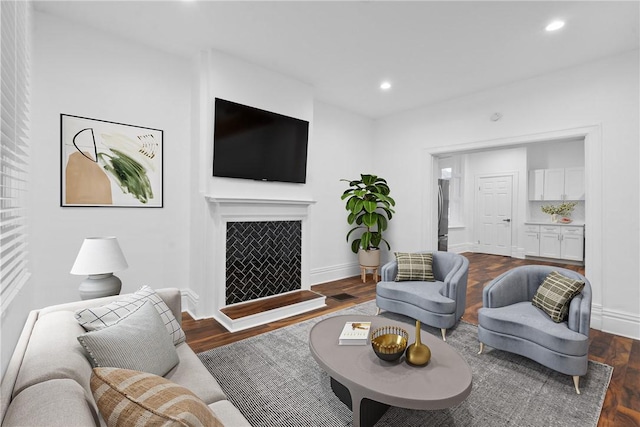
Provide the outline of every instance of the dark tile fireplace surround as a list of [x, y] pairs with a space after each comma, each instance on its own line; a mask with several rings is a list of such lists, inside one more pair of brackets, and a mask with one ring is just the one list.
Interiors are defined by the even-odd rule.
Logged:
[[226, 305], [229, 305], [301, 289], [301, 259], [302, 221], [242, 221], [238, 222], [227, 222], [226, 229]]

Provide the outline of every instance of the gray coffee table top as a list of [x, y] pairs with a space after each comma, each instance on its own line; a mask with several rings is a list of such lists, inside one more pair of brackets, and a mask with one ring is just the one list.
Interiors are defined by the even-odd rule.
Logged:
[[338, 337], [346, 321], [372, 321], [372, 330], [381, 326], [394, 325], [404, 328], [409, 334], [409, 344], [415, 342], [415, 324], [410, 325], [377, 316], [346, 315], [327, 318], [317, 323], [311, 330], [309, 341], [311, 353], [319, 365], [333, 378], [349, 389], [352, 400], [354, 426], [360, 426], [360, 402], [365, 398], [389, 405], [411, 409], [434, 410], [449, 408], [463, 401], [470, 394], [472, 387], [472, 375], [470, 367], [457, 351], [440, 339], [422, 330], [421, 341], [431, 349], [431, 360], [426, 366], [418, 367], [407, 364], [404, 355], [398, 362], [385, 362], [376, 356], [370, 344], [357, 346], [342, 346], [338, 344]]

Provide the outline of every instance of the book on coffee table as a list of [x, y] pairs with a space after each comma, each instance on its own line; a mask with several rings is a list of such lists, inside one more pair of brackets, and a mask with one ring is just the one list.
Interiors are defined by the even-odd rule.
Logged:
[[339, 337], [339, 345], [367, 345], [369, 336], [371, 326], [371, 322], [346, 322], [346, 323]]

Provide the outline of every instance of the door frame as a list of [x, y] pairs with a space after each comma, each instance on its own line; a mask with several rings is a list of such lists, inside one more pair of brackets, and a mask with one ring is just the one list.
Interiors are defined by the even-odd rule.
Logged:
[[585, 150], [585, 199], [589, 201], [585, 206], [585, 221], [588, 225], [588, 237], [585, 241], [585, 272], [592, 286], [592, 313], [591, 324], [594, 329], [602, 330], [603, 292], [603, 254], [598, 242], [603, 241], [603, 189], [602, 126], [598, 124], [524, 135], [433, 147], [423, 148], [423, 175], [425, 192], [422, 209], [424, 221], [422, 227], [421, 248], [437, 248], [437, 208], [429, 202], [436, 199], [437, 179], [437, 163], [440, 156], [448, 154], [460, 154], [498, 148], [511, 148], [532, 144], [563, 140], [571, 138], [584, 138]]
[[[505, 172], [489, 174], [479, 174], [474, 176], [474, 203], [473, 209], [474, 215], [474, 234], [473, 232], [474, 242], [472, 248], [476, 250], [478, 249], [478, 233], [479, 207], [478, 190], [475, 190], [479, 185], [481, 179], [486, 178], [511, 177], [511, 227], [510, 256], [512, 257], [520, 252], [518, 251], [517, 226], [519, 217], [517, 208], [519, 197], [519, 174], [516, 170], [512, 172]], [[514, 246], [514, 241], [517, 244]]]

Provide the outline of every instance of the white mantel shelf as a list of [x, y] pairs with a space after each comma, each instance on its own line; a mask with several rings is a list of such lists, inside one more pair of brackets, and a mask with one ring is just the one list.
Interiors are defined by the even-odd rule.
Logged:
[[229, 204], [265, 204], [288, 205], [302, 205], [307, 206], [317, 203], [313, 200], [289, 199], [258, 198], [229, 197], [225, 197], [212, 195], [206, 195], [205, 197], [210, 203]]

